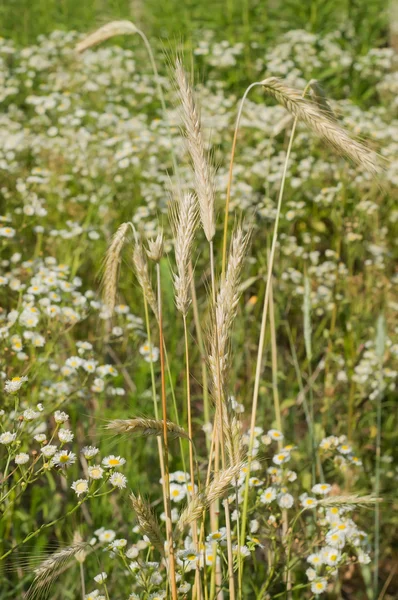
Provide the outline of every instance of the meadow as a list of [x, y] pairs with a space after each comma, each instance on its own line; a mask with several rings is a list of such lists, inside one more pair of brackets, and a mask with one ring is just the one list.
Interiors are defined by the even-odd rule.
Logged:
[[397, 484], [397, 257], [398, 97], [396, 11], [378, 0], [197, 2], [18, 0], [0, 3], [0, 248], [0, 599], [156, 600], [160, 599], [235, 600], [393, 600], [398, 595]]

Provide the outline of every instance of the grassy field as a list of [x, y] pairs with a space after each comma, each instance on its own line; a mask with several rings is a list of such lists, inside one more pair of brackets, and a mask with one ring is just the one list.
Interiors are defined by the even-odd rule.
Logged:
[[[25, 598], [121, 600], [166, 598], [286, 600], [310, 599], [391, 600], [398, 594], [397, 499], [397, 272], [397, 74], [391, 13], [382, 1], [240, 1], [212, 2], [140, 1], [12, 0], [0, 3], [0, 203], [0, 347], [0, 600]], [[114, 19], [132, 20], [131, 28], [94, 46], [86, 36]]]

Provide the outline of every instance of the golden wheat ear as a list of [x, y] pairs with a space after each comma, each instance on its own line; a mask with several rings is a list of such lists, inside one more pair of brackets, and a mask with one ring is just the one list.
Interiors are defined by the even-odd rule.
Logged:
[[339, 154], [347, 158], [373, 175], [378, 175], [382, 171], [377, 154], [361, 143], [351, 138], [347, 131], [334, 120], [329, 117], [317, 104], [304, 98], [301, 92], [286, 85], [285, 82], [275, 77], [269, 77], [261, 82], [261, 84], [267, 92], [271, 95], [292, 114], [297, 118], [302, 121], [313, 131]]
[[137, 28], [132, 22], [125, 20], [113, 21], [103, 26], [91, 34], [89, 35], [76, 45], [75, 49], [78, 53], [82, 53], [88, 49], [116, 36], [134, 34], [138, 32]]
[[364, 507], [382, 502], [382, 498], [380, 498], [370, 495], [361, 496], [357, 494], [347, 495], [331, 496], [322, 499], [318, 501], [318, 504], [326, 507], [333, 506], [349, 507], [356, 506], [362, 506]]
[[75, 558], [79, 559], [82, 555], [90, 546], [87, 542], [82, 542], [78, 541], [50, 555], [34, 570], [35, 578], [26, 595], [26, 600], [33, 600], [40, 597], [46, 597], [53, 583], [60, 573], [63, 572], [68, 565], [68, 562]]
[[154, 547], [158, 550], [163, 553], [164, 549], [164, 540], [157, 520], [149, 504], [143, 500], [141, 496], [135, 496], [134, 493], [130, 493], [130, 498], [132, 505], [137, 517], [140, 530], [142, 534], [147, 536]]
[[214, 238], [215, 232], [215, 196], [214, 169], [206, 155], [203, 137], [201, 127], [201, 122], [200, 113], [195, 100], [192, 88], [189, 82], [180, 59], [177, 59], [175, 67], [175, 79], [177, 86], [177, 90], [181, 105], [182, 118], [189, 152], [193, 167], [195, 182], [195, 189], [198, 199], [201, 222], [207, 239], [209, 242]]
[[237, 463], [219, 472], [214, 478], [207, 488], [201, 493], [192, 496], [189, 503], [180, 516], [178, 522], [178, 529], [182, 532], [186, 526], [202, 517], [204, 511], [210, 507], [213, 503], [224, 496], [228, 491], [238, 476], [245, 463]]
[[[135, 434], [145, 436], [163, 436], [163, 420], [159, 420], [147, 418], [134, 418], [124, 420], [120, 419], [112, 420], [106, 427], [107, 429], [112, 431], [117, 434]], [[180, 438], [189, 439], [188, 435], [181, 427], [170, 421], [167, 421], [166, 425], [169, 439], [173, 439]]]
[[103, 268], [103, 274], [101, 283], [103, 291], [103, 299], [111, 315], [113, 312], [116, 299], [120, 260], [122, 250], [126, 241], [128, 231], [132, 224], [128, 223], [122, 223], [114, 235], [105, 256]]
[[185, 317], [191, 304], [190, 287], [192, 275], [190, 271], [190, 266], [192, 258], [192, 249], [198, 218], [197, 200], [194, 194], [190, 193], [186, 193], [172, 203], [170, 213], [170, 220], [174, 235], [175, 245], [175, 255], [177, 272], [173, 274], [176, 307]]

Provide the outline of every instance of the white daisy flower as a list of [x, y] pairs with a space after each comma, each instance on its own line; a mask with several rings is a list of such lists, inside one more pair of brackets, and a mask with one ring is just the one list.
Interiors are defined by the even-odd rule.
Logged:
[[95, 447], [91, 446], [86, 446], [82, 448], [81, 452], [86, 459], [87, 460], [89, 460], [96, 456], [99, 452], [99, 449]]
[[109, 455], [102, 460], [102, 465], [106, 468], [115, 468], [121, 466], [122, 466], [126, 463], [125, 459], [119, 456], [111, 455]]
[[113, 486], [118, 488], [121, 489], [126, 487], [127, 482], [127, 478], [123, 474], [118, 472], [115, 472], [110, 476], [109, 481]]
[[327, 581], [324, 579], [317, 579], [312, 582], [311, 587], [311, 591], [316, 595], [323, 593], [326, 590], [327, 586]]
[[71, 487], [75, 492], [78, 496], [88, 491], [88, 481], [85, 479], [80, 479], [75, 481], [74, 481], [71, 486]]
[[28, 380], [28, 376], [24, 376], [20, 377], [15, 377], [10, 380], [5, 381], [5, 386], [4, 388], [7, 393], [14, 393], [18, 391], [20, 389], [24, 382]]
[[67, 429], [60, 429], [58, 433], [58, 437], [61, 442], [63, 443], [67, 443], [72, 441], [74, 437], [74, 435], [71, 430]]
[[314, 485], [312, 488], [312, 492], [316, 494], [323, 495], [325, 495], [329, 493], [331, 489], [331, 485], [326, 483], [321, 483]]
[[290, 453], [287, 451], [283, 451], [273, 456], [273, 462], [278, 465], [283, 464], [289, 461], [290, 459]]
[[17, 465], [21, 465], [26, 464], [29, 460], [29, 455], [26, 453], [22, 453], [24, 452], [17, 454], [15, 457], [15, 462]]
[[269, 504], [274, 500], [276, 499], [276, 489], [272, 487], [268, 487], [261, 495], [260, 498], [260, 502], [264, 504]]
[[44, 457], [48, 458], [52, 457], [56, 453], [58, 449], [56, 445], [46, 445], [41, 448], [41, 452]]
[[181, 486], [177, 484], [171, 482], [170, 487], [170, 498], [172, 501], [179, 502], [185, 498], [186, 494], [186, 490]]
[[16, 438], [17, 434], [16, 433], [8, 432], [8, 431], [1, 434], [0, 435], [0, 444], [7, 445], [11, 444]]
[[76, 456], [75, 454], [71, 452], [66, 450], [62, 450], [62, 451], [56, 453], [53, 458], [52, 460], [52, 464], [56, 466], [65, 467], [69, 466], [75, 462], [76, 460]]
[[292, 495], [288, 493], [282, 493], [278, 498], [278, 504], [281, 508], [285, 508], [288, 509], [292, 507], [294, 502], [294, 499]]

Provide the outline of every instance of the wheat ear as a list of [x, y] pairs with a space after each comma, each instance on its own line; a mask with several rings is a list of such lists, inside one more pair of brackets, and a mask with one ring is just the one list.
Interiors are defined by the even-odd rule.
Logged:
[[340, 495], [332, 496], [319, 500], [318, 504], [326, 507], [331, 506], [341, 506], [345, 507], [354, 506], [365, 506], [378, 503], [382, 501], [382, 499], [371, 495], [361, 496], [357, 494], [353, 494], [351, 495]]
[[201, 221], [206, 237], [209, 242], [212, 240], [215, 234], [215, 217], [214, 210], [215, 200], [214, 177], [214, 171], [206, 156], [201, 128], [200, 114], [195, 101], [192, 89], [189, 83], [181, 61], [177, 58], [175, 69], [175, 78], [182, 109], [182, 117], [186, 135], [188, 148], [191, 158], [193, 166], [195, 182], [195, 188], [198, 198]]
[[[148, 418], [134, 418], [130, 419], [116, 419], [107, 424], [106, 428], [118, 434], [138, 434], [144, 436], [159, 436], [163, 435], [163, 420], [159, 420]], [[183, 428], [168, 420], [166, 424], [167, 428], [168, 436], [171, 439], [182, 438], [189, 439], [189, 437]]]
[[250, 237], [250, 233], [244, 234], [242, 227], [238, 226], [234, 232], [230, 247], [226, 275], [221, 284], [216, 300], [214, 321], [210, 338], [210, 346], [209, 359], [211, 370], [215, 397], [225, 398], [225, 383], [229, 361], [229, 344], [232, 327], [233, 322], [236, 316], [240, 295], [239, 283], [245, 254]]
[[120, 257], [127, 235], [128, 230], [131, 224], [127, 222], [122, 224], [118, 229], [114, 235], [107, 251], [104, 261], [102, 282], [103, 292], [103, 299], [111, 314], [113, 313], [116, 299]]
[[211, 504], [223, 497], [227, 493], [243, 466], [242, 462], [229, 467], [225, 470], [219, 471], [207, 488], [201, 493], [195, 495], [191, 498], [189, 503], [182, 513], [179, 518], [178, 525], [179, 530], [183, 531], [185, 527], [202, 516], [204, 511], [208, 509]]
[[132, 505], [137, 517], [140, 529], [142, 534], [147, 536], [153, 546], [161, 552], [164, 552], [164, 542], [158, 522], [149, 504], [143, 500], [140, 494], [138, 497], [131, 493], [130, 498]]
[[35, 578], [28, 591], [26, 598], [30, 600], [43, 593], [43, 587], [47, 590], [49, 589], [57, 576], [64, 568], [67, 562], [81, 553], [88, 547], [87, 542], [77, 542], [59, 550], [49, 556], [34, 570]]
[[326, 142], [338, 153], [350, 159], [356, 164], [362, 167], [373, 175], [377, 175], [381, 171], [376, 154], [364, 145], [351, 138], [344, 128], [342, 127], [323, 110], [316, 104], [304, 98], [301, 92], [288, 86], [281, 80], [275, 77], [271, 77], [260, 82], [266, 91], [270, 94], [292, 114], [302, 121], [313, 131]]
[[192, 247], [194, 239], [198, 214], [196, 197], [191, 193], [186, 193], [171, 206], [170, 219], [173, 230], [175, 242], [175, 255], [177, 272], [174, 275], [174, 280], [175, 298], [177, 309], [186, 317], [191, 301], [190, 290], [191, 274], [189, 268], [190, 264]]

